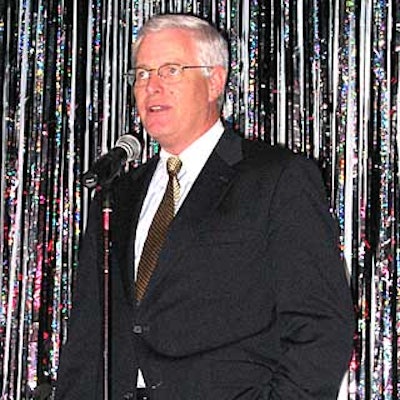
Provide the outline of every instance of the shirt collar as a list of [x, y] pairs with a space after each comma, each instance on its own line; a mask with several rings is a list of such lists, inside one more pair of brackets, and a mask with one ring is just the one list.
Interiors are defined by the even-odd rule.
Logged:
[[[182, 162], [182, 170], [192, 176], [196, 176], [202, 168], [224, 132], [224, 127], [221, 120], [218, 120], [212, 127], [189, 146], [184, 151], [178, 155]], [[160, 157], [163, 162], [165, 162], [167, 158], [172, 155], [163, 149], [160, 152]]]

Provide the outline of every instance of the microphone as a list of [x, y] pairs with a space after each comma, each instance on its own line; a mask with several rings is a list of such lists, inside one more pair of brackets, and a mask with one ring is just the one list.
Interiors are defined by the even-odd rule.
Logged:
[[117, 141], [114, 148], [106, 154], [102, 156], [93, 164], [92, 168], [83, 175], [82, 180], [83, 185], [90, 189], [98, 185], [102, 186], [106, 186], [112, 183], [113, 180], [119, 175], [122, 168], [126, 162], [130, 162], [138, 158], [141, 152], [141, 146], [139, 141], [133, 136], [128, 134], [120, 137]]

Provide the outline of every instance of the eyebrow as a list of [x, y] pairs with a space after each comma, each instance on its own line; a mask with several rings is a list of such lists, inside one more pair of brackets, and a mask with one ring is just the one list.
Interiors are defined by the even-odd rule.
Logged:
[[164, 62], [158, 66], [156, 67], [151, 67], [147, 64], [136, 64], [132, 69], [138, 68], [149, 69], [157, 69], [162, 66], [170, 64], [185, 66], [191, 63], [187, 61], [178, 61], [174, 60], [176, 61], [168, 61]]

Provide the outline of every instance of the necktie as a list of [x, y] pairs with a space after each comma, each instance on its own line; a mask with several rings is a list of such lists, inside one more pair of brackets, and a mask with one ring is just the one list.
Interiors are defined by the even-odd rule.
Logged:
[[136, 300], [140, 301], [143, 297], [155, 267], [157, 263], [159, 254], [167, 233], [168, 227], [175, 215], [175, 207], [180, 195], [180, 189], [177, 175], [179, 172], [183, 162], [177, 157], [169, 157], [167, 161], [167, 169], [169, 177], [167, 187], [162, 200], [150, 226], [139, 263], [136, 284]]

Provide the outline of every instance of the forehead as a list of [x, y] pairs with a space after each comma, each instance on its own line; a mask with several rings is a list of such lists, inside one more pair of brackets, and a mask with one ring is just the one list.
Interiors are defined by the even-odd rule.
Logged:
[[192, 34], [188, 30], [175, 28], [173, 29], [165, 29], [159, 32], [152, 32], [147, 34], [143, 39], [138, 49], [136, 56], [136, 65], [140, 65], [144, 64], [149, 65], [159, 65], [168, 62], [188, 62], [197, 60], [197, 49], [196, 42]]

